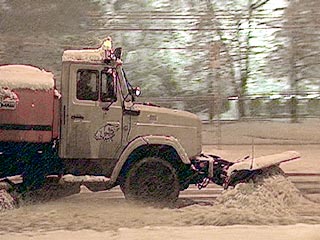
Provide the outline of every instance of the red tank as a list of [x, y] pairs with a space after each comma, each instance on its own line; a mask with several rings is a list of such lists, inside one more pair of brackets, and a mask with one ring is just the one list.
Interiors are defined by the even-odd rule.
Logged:
[[59, 103], [60, 95], [54, 87], [54, 78], [52, 73], [41, 70], [35, 67], [23, 65], [5, 65], [0, 67], [0, 142], [23, 142], [44, 143], [49, 142], [59, 137]]

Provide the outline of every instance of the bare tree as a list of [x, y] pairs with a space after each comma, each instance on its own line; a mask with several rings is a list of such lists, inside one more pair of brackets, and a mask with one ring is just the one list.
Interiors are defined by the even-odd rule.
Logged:
[[320, 63], [319, 59], [320, 49], [320, 36], [317, 30], [320, 25], [319, 14], [320, 2], [316, 0], [300, 0], [298, 1], [290, 1], [284, 15], [285, 20], [280, 30], [275, 33], [277, 44], [275, 49], [270, 58], [270, 70], [273, 75], [274, 76], [288, 81], [289, 90], [292, 95], [290, 109], [291, 118], [292, 122], [296, 122], [298, 117], [298, 103], [295, 95], [301, 94], [305, 91], [320, 90], [320, 72], [319, 67]]
[[252, 51], [251, 41], [254, 37], [254, 32], [252, 24], [255, 18], [256, 12], [260, 12], [269, 1], [269, 0], [226, 1], [221, 1], [217, 0], [213, 1], [207, 0], [215, 5], [222, 4], [222, 7], [225, 12], [224, 17], [220, 22], [224, 29], [229, 31], [218, 31], [222, 45], [225, 49], [229, 57], [229, 64], [227, 65], [232, 67], [234, 94], [239, 95], [239, 112], [240, 118], [246, 116], [244, 98], [247, 94], [248, 86], [248, 81], [251, 76], [251, 57], [256, 53]]

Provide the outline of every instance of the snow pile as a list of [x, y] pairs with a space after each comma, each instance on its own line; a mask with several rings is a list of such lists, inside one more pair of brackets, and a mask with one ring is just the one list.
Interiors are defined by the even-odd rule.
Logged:
[[15, 207], [15, 202], [11, 195], [4, 189], [1, 189], [0, 192], [0, 212], [2, 212], [6, 210], [14, 209]]
[[46, 90], [53, 89], [54, 85], [54, 77], [52, 73], [32, 66], [22, 65], [5, 65], [0, 67], [0, 88], [9, 89], [21, 89], [42, 90]]
[[104, 60], [104, 51], [101, 49], [89, 49], [85, 50], [68, 50], [64, 51], [62, 58], [62, 61], [75, 61], [98, 62], [96, 61], [100, 62]]
[[183, 218], [185, 223], [196, 225], [222, 225], [245, 224], [253, 224], [257, 225], [264, 224], [292, 224], [298, 222], [298, 215], [295, 208], [300, 204], [305, 204], [306, 207], [309, 203], [292, 183], [284, 177], [280, 168], [276, 167], [271, 167], [262, 174], [258, 176], [254, 180], [249, 183], [243, 183], [238, 185], [233, 189], [224, 191], [216, 200], [216, 203], [212, 206], [193, 206], [183, 209]]

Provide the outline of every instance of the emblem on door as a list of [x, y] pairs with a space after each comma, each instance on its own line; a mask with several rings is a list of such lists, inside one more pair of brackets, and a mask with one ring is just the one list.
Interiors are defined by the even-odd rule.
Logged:
[[97, 130], [97, 132], [95, 134], [95, 139], [97, 140], [101, 140], [109, 142], [113, 141], [114, 136], [115, 138], [116, 132], [120, 129], [120, 125], [117, 123], [110, 123], [106, 125]]

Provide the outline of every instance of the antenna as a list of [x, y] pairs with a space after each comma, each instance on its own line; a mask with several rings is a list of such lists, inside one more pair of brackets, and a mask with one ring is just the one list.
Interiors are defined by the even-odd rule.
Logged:
[[254, 168], [253, 167], [254, 157], [255, 152], [253, 151], [255, 150], [254, 147], [254, 137], [252, 137], [252, 156], [251, 160], [250, 169]]

